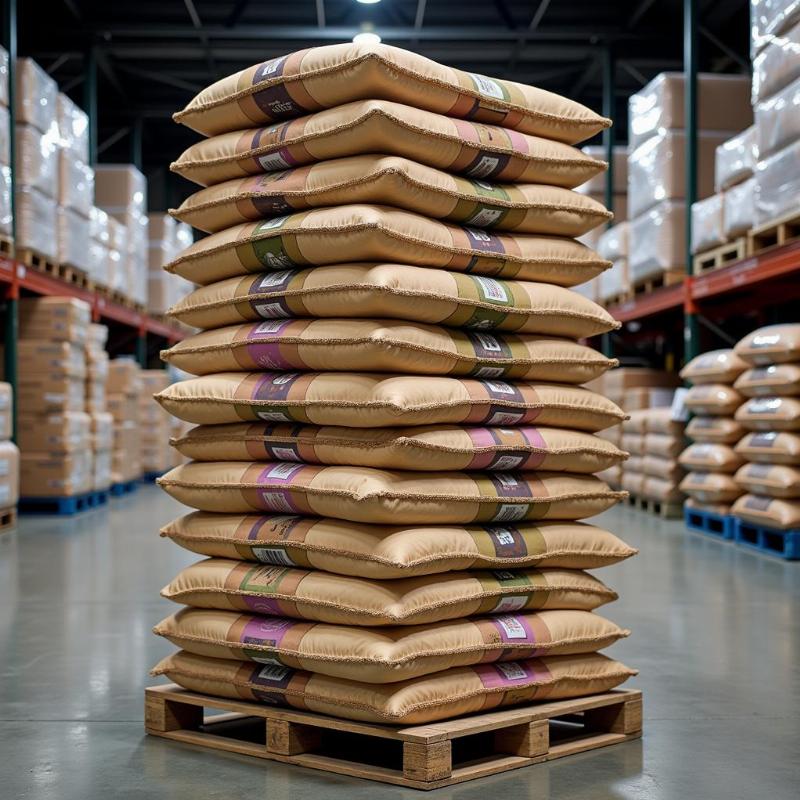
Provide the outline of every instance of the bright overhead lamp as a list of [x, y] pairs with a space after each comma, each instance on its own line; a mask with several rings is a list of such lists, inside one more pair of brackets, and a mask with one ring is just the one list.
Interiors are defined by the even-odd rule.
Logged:
[[381, 1], [379, 0], [357, 0], [358, 3], [365, 4], [375, 4]]
[[377, 44], [381, 42], [381, 37], [377, 34], [373, 32], [360, 32], [353, 37], [352, 42], [359, 44]]

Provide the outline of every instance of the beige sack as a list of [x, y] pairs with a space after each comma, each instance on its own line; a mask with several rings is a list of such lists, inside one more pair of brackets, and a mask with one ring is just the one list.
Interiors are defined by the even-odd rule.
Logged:
[[787, 465], [776, 465], [765, 463], [743, 464], [734, 476], [736, 481], [745, 491], [764, 496], [795, 499], [800, 498], [800, 468]]
[[743, 464], [745, 459], [735, 450], [730, 446], [722, 443], [698, 442], [692, 444], [681, 453], [679, 460], [680, 464], [690, 470], [729, 473], [733, 473]]
[[262, 616], [210, 609], [185, 608], [155, 626], [154, 632], [187, 651], [202, 656], [279, 665], [345, 679], [377, 684], [394, 683], [455, 667], [556, 655], [588, 653], [603, 649], [630, 633], [597, 614], [575, 610], [555, 610], [481, 618], [451, 620], [420, 626], [373, 628], [303, 622], [284, 617]]
[[551, 284], [503, 280], [407, 265], [381, 264], [340, 264], [301, 270], [287, 270], [232, 278], [197, 289], [170, 309], [170, 315], [189, 325], [206, 329], [249, 321], [289, 317], [393, 318], [471, 329], [496, 329], [582, 338], [618, 328], [619, 324], [600, 306], [574, 291]]
[[683, 380], [688, 381], [695, 385], [710, 383], [733, 383], [741, 373], [747, 369], [748, 364], [731, 349], [720, 349], [706, 352], [696, 357], [687, 363], [680, 372], [680, 376]]
[[267, 564], [302, 567], [382, 580], [477, 568], [496, 568], [559, 567], [571, 569], [592, 569], [619, 562], [638, 552], [607, 531], [584, 523], [559, 521], [483, 526], [383, 526], [287, 515], [228, 514], [193, 512], [162, 527], [161, 534], [184, 548], [202, 555], [262, 562]]
[[199, 656], [181, 651], [162, 660], [152, 671], [152, 675], [162, 675], [188, 690], [205, 694], [261, 702], [362, 721], [401, 724], [418, 724], [546, 699], [553, 700], [608, 691], [637, 673], [633, 670], [600, 654], [567, 655], [454, 668], [427, 676], [391, 684], [367, 684], [283, 667]]
[[731, 511], [734, 516], [740, 517], [755, 524], [785, 530], [800, 528], [800, 501], [766, 497], [761, 495], [745, 494], [734, 503]]
[[218, 81], [197, 94], [183, 110], [174, 115], [175, 120], [206, 135], [242, 127], [253, 122], [271, 122], [365, 98], [385, 98], [432, 110], [452, 117], [493, 123], [560, 141], [576, 143], [587, 139], [611, 125], [610, 121], [577, 102], [535, 87], [458, 70], [406, 50], [380, 43], [348, 43], [301, 50], [260, 63]]
[[706, 442], [728, 444], [734, 444], [744, 435], [745, 431], [744, 427], [732, 417], [696, 416], [689, 421], [685, 431], [687, 436], [697, 442]]
[[582, 571], [554, 569], [511, 571], [465, 571], [399, 579], [388, 582], [278, 566], [268, 566], [233, 560], [210, 558], [186, 567], [161, 592], [163, 597], [184, 605], [315, 620], [335, 624], [384, 626], [422, 624], [480, 614], [498, 614], [521, 610], [564, 609], [592, 610], [617, 598], [617, 594], [594, 577]]
[[721, 416], [731, 416], [745, 400], [732, 386], [721, 384], [703, 384], [692, 386], [686, 393], [684, 402], [686, 407], [694, 414], [698, 415]]
[[679, 487], [676, 479], [663, 479], [649, 475], [645, 475], [642, 487], [642, 495], [646, 498], [656, 501], [666, 503], [678, 503], [682, 502], [684, 498], [684, 494]]
[[732, 475], [722, 473], [700, 472], [694, 471], [688, 473], [680, 484], [680, 489], [704, 504], [728, 503], [734, 500], [742, 494], [742, 490]]
[[678, 437], [683, 435], [685, 427], [685, 422], [681, 420], [677, 420], [673, 418], [671, 407], [664, 407], [662, 408], [650, 408], [646, 410], [645, 419], [645, 429], [648, 435], [651, 434], [668, 435]]
[[621, 440], [621, 448], [633, 456], [640, 456], [645, 454], [645, 437], [643, 434], [635, 433], [623, 433]]
[[461, 177], [397, 156], [358, 155], [345, 158], [327, 160], [306, 166], [226, 181], [201, 190], [189, 197], [172, 215], [206, 232], [215, 232], [242, 223], [313, 208], [356, 203], [365, 203], [394, 206], [430, 217], [483, 228], [565, 236], [579, 236], [612, 218], [602, 204], [586, 195], [543, 183], [493, 184], [480, 180]]
[[656, 478], [674, 484], [678, 483], [683, 476], [684, 472], [679, 462], [672, 458], [666, 458], [648, 453], [643, 457], [642, 468], [642, 472], [648, 477]]
[[186, 421], [198, 424], [216, 424], [245, 421], [283, 421], [354, 427], [376, 427], [446, 423], [481, 424], [505, 426], [535, 422], [541, 425], [597, 431], [619, 422], [625, 415], [614, 403], [602, 396], [577, 386], [438, 377], [390, 376], [365, 373], [258, 373], [224, 373], [176, 382], [154, 396], [168, 412]]
[[742, 373], [733, 386], [744, 396], [749, 397], [775, 395], [782, 396], [793, 396], [800, 395], [800, 363], [784, 363], [765, 366], [753, 367]]
[[329, 466], [324, 467], [285, 462], [193, 462], [176, 467], [158, 479], [159, 485], [180, 502], [200, 510], [230, 512], [268, 511], [332, 517], [354, 521], [391, 524], [501, 522], [529, 519], [580, 519], [600, 513], [614, 505], [622, 497], [592, 475], [541, 472], [517, 473], [489, 472], [482, 473], [390, 471], [364, 467]]
[[230, 371], [275, 370], [392, 372], [421, 375], [470, 375], [475, 377], [554, 381], [581, 384], [597, 377], [618, 364], [593, 349], [570, 340], [509, 333], [468, 332], [436, 326], [390, 320], [310, 319], [287, 319], [233, 326], [192, 334], [161, 353], [162, 360], [191, 374], [200, 375]]
[[671, 459], [677, 458], [685, 448], [685, 439], [683, 435], [678, 436], [670, 434], [646, 433], [644, 440], [644, 451], [649, 455]]
[[749, 399], [736, 412], [735, 418], [746, 430], [771, 430], [780, 431], [787, 430], [791, 431], [800, 430], [800, 398], [794, 397], [759, 397]]
[[242, 224], [210, 235], [194, 243], [166, 266], [166, 270], [202, 285], [267, 269], [282, 270], [290, 267], [355, 262], [384, 261], [442, 268], [449, 270], [571, 286], [591, 279], [611, 265], [584, 245], [572, 239], [516, 234], [494, 234], [478, 228], [459, 227], [389, 207], [365, 205], [345, 205], [337, 207], [300, 212], [259, 222]]
[[292, 461], [316, 464], [365, 466], [370, 467], [430, 471], [483, 469], [497, 471], [538, 469], [559, 472], [594, 473], [623, 461], [626, 454], [609, 442], [585, 432], [563, 429], [526, 426], [507, 428], [462, 427], [445, 425], [402, 428], [362, 428], [301, 426], [284, 423], [235, 423], [197, 427], [170, 441], [184, 456], [199, 461]]
[[746, 434], [736, 445], [735, 450], [746, 461], [780, 464], [800, 465], [800, 433], [794, 433], [786, 431], [759, 431]]
[[626, 469], [623, 471], [621, 485], [622, 489], [628, 492], [635, 497], [639, 497], [643, 495], [645, 476], [642, 472], [636, 471], [630, 471]]
[[687, 497], [684, 502], [684, 506], [686, 509], [725, 516], [729, 515], [731, 511], [731, 505], [727, 503], [702, 503], [691, 497]]
[[757, 329], [743, 338], [735, 347], [735, 353], [748, 363], [757, 366], [779, 363], [796, 362], [800, 361], [800, 323], [771, 325]]

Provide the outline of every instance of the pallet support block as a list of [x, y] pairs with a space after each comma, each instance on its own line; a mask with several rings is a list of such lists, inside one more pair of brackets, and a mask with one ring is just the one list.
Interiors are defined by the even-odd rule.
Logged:
[[[619, 690], [598, 695], [513, 708], [409, 727], [351, 721], [309, 712], [202, 695], [169, 685], [147, 688], [145, 722], [147, 733], [192, 745], [289, 763], [319, 770], [425, 790], [437, 788], [635, 739], [641, 736], [642, 718], [641, 691]], [[204, 718], [204, 708], [215, 713]]]

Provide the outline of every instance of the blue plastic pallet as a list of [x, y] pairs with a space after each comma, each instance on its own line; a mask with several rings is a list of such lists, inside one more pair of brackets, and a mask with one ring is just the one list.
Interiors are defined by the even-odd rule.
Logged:
[[722, 515], [711, 512], [690, 508], [684, 506], [684, 521], [687, 528], [725, 540], [731, 540], [735, 539], [734, 526], [734, 518], [729, 515]]
[[734, 518], [735, 543], [788, 560], [800, 560], [800, 529], [784, 530], [765, 527], [748, 522], [740, 518]]
[[157, 470], [152, 472], [145, 472], [142, 478], [142, 483], [153, 483], [160, 477], [165, 473]]
[[70, 515], [101, 507], [108, 502], [109, 495], [107, 491], [94, 491], [75, 496], [63, 497], [21, 497], [18, 504], [19, 512], [25, 514], [41, 514]]
[[110, 494], [114, 497], [118, 497], [137, 491], [139, 481], [134, 479], [129, 481], [112, 484], [110, 488]]

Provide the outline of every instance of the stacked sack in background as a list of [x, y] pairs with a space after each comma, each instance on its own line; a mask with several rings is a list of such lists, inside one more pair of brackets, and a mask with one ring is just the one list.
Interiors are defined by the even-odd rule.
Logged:
[[737, 499], [731, 511], [734, 515], [768, 528], [787, 529], [800, 529], [800, 323], [762, 327], [742, 339], [735, 347], [735, 353], [749, 368], [738, 377], [734, 386], [746, 399], [736, 413], [736, 419], [747, 432], [735, 447], [737, 455], [748, 462], [742, 465], [735, 474], [735, 481], [745, 494]]
[[170, 446], [171, 426], [171, 418], [158, 403], [153, 400], [154, 395], [164, 390], [172, 382], [169, 373], [163, 369], [147, 369], [140, 372], [141, 389], [138, 400], [138, 416], [140, 428], [140, 448], [141, 468], [146, 478], [159, 476], [173, 466], [173, 452]]
[[18, 449], [14, 443], [10, 441], [13, 428], [13, 396], [11, 385], [0, 381], [0, 516], [17, 505], [19, 496], [20, 454]]
[[[623, 419], [618, 406], [579, 385], [600, 375], [614, 363], [575, 340], [613, 329], [615, 322], [598, 306], [565, 288], [594, 277], [608, 264], [573, 239], [608, 218], [602, 206], [570, 190], [603, 167], [571, 146], [608, 124], [587, 109], [539, 90], [459, 72], [393, 47], [345, 45], [311, 49], [253, 67], [202, 92], [177, 119], [213, 138], [189, 148], [174, 169], [205, 186], [175, 213], [210, 233], [167, 266], [200, 287], [172, 310], [177, 319], [205, 330], [164, 352], [166, 361], [199, 377], [174, 384], [156, 396], [170, 413], [199, 425], [175, 441], [180, 452], [194, 459], [158, 481], [175, 498], [198, 510], [164, 528], [163, 535], [208, 558], [180, 572], [163, 593], [185, 607], [155, 629], [182, 648], [153, 670], [194, 691], [294, 706], [355, 719], [402, 723], [439, 719], [515, 703], [601, 692], [623, 682], [634, 671], [596, 652], [627, 633], [593, 611], [616, 594], [582, 569], [614, 563], [635, 552], [609, 532], [577, 521], [612, 506], [620, 496], [592, 474], [624, 459], [622, 451], [592, 434]], [[257, 130], [244, 127], [295, 117]]]
[[85, 345], [85, 354], [87, 367], [86, 382], [86, 410], [90, 418], [90, 449], [92, 461], [93, 491], [104, 491], [110, 488], [112, 481], [112, 458], [114, 419], [107, 409], [107, 401], [106, 397], [109, 368], [109, 358], [106, 348], [108, 336], [108, 327], [93, 323], [88, 326], [88, 333]]
[[109, 374], [107, 388], [107, 404], [114, 421], [113, 426], [112, 461], [111, 470], [113, 484], [124, 484], [142, 477], [142, 442], [143, 432], [140, 421], [140, 410], [142, 406], [143, 385], [141, 376], [142, 370], [138, 363], [131, 357], [114, 358], [109, 364]]
[[689, 471], [681, 483], [681, 488], [689, 497], [686, 504], [690, 508], [719, 515], [728, 515], [731, 503], [743, 493], [733, 475], [743, 460], [733, 449], [745, 430], [734, 414], [745, 399], [733, 384], [748, 366], [732, 349], [721, 349], [704, 353], [691, 360], [681, 371], [681, 377], [692, 384], [685, 397], [685, 406], [694, 415], [685, 430], [693, 443], [680, 455], [680, 463]]
[[82, 300], [64, 297], [20, 298], [19, 308], [17, 440], [22, 453], [20, 493], [23, 498], [73, 497], [93, 490], [93, 483], [90, 415], [86, 413], [87, 343], [91, 316], [89, 304]]

